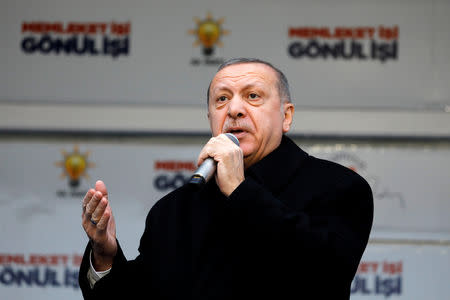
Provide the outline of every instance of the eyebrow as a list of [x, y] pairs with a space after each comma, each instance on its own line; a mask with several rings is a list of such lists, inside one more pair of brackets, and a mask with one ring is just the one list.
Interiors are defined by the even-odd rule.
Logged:
[[218, 92], [219, 91], [224, 91], [231, 92], [231, 90], [227, 87], [222, 85], [222, 86], [215, 87], [212, 89], [211, 90], [211, 94], [214, 95], [214, 93]]
[[[226, 91], [231, 92], [231, 90], [227, 85], [219, 84], [219, 85], [215, 87], [210, 91], [214, 94], [217, 91], [221, 91], [225, 90]], [[265, 85], [265, 84], [258, 82], [254, 82], [246, 85], [241, 89], [243, 90], [247, 90], [256, 87], [264, 87]]]

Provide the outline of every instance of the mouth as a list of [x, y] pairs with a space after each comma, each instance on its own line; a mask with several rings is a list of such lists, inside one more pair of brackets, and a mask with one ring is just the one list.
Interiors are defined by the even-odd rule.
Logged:
[[239, 139], [243, 137], [246, 133], [246, 131], [245, 130], [241, 128], [236, 127], [234, 128], [229, 128], [224, 132], [229, 133], [230, 133], [234, 135], [235, 137]]
[[237, 134], [244, 133], [245, 131], [241, 129], [230, 129], [232, 130], [228, 130], [227, 133]]

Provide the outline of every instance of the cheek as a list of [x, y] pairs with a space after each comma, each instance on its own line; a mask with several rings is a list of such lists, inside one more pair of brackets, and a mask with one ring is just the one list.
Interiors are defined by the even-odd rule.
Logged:
[[254, 140], [245, 140], [240, 142], [240, 147], [242, 150], [244, 157], [254, 153], [256, 148], [258, 148]]
[[223, 123], [224, 118], [220, 117], [222, 116], [216, 112], [216, 113], [209, 114], [209, 118], [210, 126], [213, 136], [217, 136], [220, 132], [221, 134]]
[[278, 140], [279, 136], [281, 136], [283, 131], [283, 121], [280, 115], [281, 114], [275, 114], [271, 113], [273, 114], [268, 114], [264, 120], [260, 123], [260, 128], [259, 133], [261, 141], [264, 144], [271, 144], [274, 140]]
[[281, 131], [283, 120], [282, 122], [281, 115], [273, 112], [268, 112], [268, 113], [260, 118], [259, 119], [259, 124], [260, 130], [262, 135], [272, 135], [270, 134], [276, 131], [279, 130]]

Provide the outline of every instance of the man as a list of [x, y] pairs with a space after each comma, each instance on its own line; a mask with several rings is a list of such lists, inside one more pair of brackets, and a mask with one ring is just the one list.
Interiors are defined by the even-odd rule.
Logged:
[[[135, 296], [144, 299], [235, 299], [239, 298], [306, 299], [349, 299], [351, 282], [367, 243], [373, 216], [372, 194], [367, 182], [354, 172], [337, 164], [309, 156], [284, 135], [290, 128], [294, 112], [286, 79], [282, 72], [266, 62], [254, 59], [232, 59], [221, 66], [211, 82], [208, 91], [208, 116], [213, 136], [200, 152], [198, 163], [211, 156], [217, 163], [216, 177], [200, 189], [188, 184], [170, 193], [155, 204], [147, 217], [145, 230], [141, 238], [138, 257], [130, 262], [126, 260], [115, 238], [115, 225], [108, 199], [107, 190], [103, 182], [97, 181], [95, 188], [88, 191], [83, 201], [82, 224], [91, 241], [87, 247], [80, 270], [80, 283], [85, 299], [103, 299]], [[233, 133], [240, 141], [239, 148], [222, 133]]]

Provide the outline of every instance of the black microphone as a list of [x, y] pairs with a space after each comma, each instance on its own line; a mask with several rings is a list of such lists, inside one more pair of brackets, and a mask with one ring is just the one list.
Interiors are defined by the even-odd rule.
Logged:
[[[197, 185], [202, 185], [209, 181], [212, 177], [214, 174], [216, 170], [216, 163], [213, 158], [208, 157], [210, 158], [205, 159], [196, 171], [195, 171], [190, 180], [189, 183]], [[229, 133], [225, 133], [226, 136], [238, 146], [239, 146], [239, 141], [233, 134]]]

